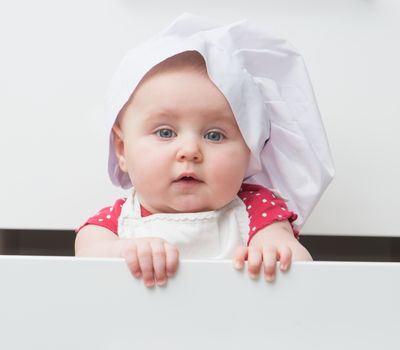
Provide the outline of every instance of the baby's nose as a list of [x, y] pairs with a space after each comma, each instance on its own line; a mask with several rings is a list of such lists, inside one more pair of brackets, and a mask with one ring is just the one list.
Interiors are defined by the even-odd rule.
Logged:
[[178, 161], [187, 161], [200, 162], [203, 160], [203, 156], [199, 145], [195, 140], [185, 140], [187, 141], [183, 142], [177, 153], [176, 157]]

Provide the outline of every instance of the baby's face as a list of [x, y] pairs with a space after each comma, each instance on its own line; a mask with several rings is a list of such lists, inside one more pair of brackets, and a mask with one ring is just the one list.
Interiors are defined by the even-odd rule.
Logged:
[[192, 212], [207, 211], [221, 208], [232, 200], [240, 189], [249, 162], [250, 152], [240, 132], [233, 114], [227, 100], [206, 74], [186, 67], [184, 70], [161, 71], [143, 80], [121, 115], [119, 126], [114, 126], [115, 148], [121, 169], [129, 174], [132, 183], [136, 190], [142, 205], [152, 213]]

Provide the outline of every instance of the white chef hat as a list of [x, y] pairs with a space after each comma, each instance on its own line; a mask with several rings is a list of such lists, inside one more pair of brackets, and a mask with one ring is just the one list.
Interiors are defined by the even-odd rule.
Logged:
[[300, 229], [334, 175], [333, 164], [326, 136], [308, 75], [302, 58], [296, 50], [284, 40], [275, 38], [252, 26], [246, 21], [241, 21], [228, 25], [221, 26], [211, 23], [205, 18], [184, 13], [165, 29], [145, 43], [129, 51], [121, 63], [113, 78], [107, 101], [107, 128], [110, 132], [109, 161], [108, 165], [110, 178], [114, 184], [126, 188], [132, 187], [127, 173], [120, 170], [114, 151], [111, 129], [119, 113], [145, 74], [153, 67], [171, 56], [187, 51], [197, 51], [204, 57], [209, 77], [225, 96], [231, 107], [245, 141], [251, 151], [250, 161], [245, 181], [251, 183], [256, 183], [276, 190], [288, 199], [288, 207], [299, 215], [295, 225], [296, 229]]

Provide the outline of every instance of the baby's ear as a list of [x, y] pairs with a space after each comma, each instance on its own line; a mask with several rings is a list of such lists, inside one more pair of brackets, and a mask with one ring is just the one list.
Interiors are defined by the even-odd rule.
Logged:
[[120, 126], [118, 122], [113, 125], [112, 131], [114, 148], [114, 150], [115, 154], [118, 160], [118, 163], [120, 168], [123, 172], [127, 172], [126, 159], [125, 159], [123, 134]]

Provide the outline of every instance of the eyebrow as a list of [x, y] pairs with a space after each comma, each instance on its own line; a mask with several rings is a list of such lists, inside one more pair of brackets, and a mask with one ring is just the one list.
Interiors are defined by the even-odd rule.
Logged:
[[[146, 114], [145, 121], [151, 121], [160, 117], [168, 119], [176, 119], [182, 117], [177, 112], [172, 110], [168, 108], [150, 108]], [[209, 122], [219, 121], [226, 122], [230, 124], [235, 124], [236, 120], [233, 114], [233, 119], [230, 113], [220, 111], [217, 109], [213, 111], [207, 110], [209, 111], [199, 114], [202, 115], [206, 115], [210, 116]]]
[[176, 117], [174, 113], [173, 112], [166, 109], [149, 109], [145, 114], [143, 119], [144, 119], [145, 122], [150, 122], [155, 119], [163, 118], [168, 119], [176, 119]]

